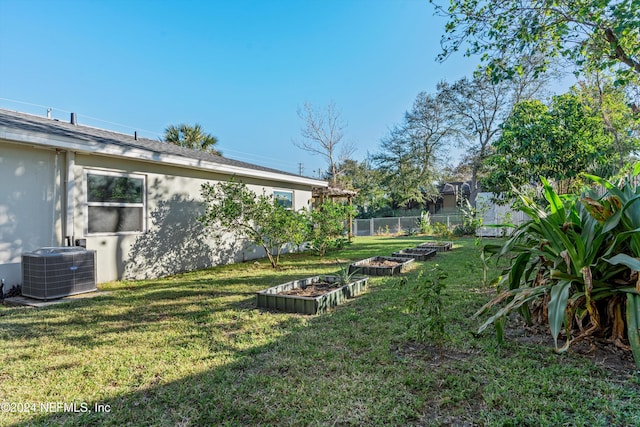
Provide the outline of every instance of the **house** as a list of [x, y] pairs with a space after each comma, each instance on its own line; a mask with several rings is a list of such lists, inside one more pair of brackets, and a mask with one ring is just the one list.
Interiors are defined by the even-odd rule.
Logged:
[[457, 212], [459, 205], [459, 203], [466, 199], [469, 199], [471, 191], [470, 192], [471, 187], [470, 182], [446, 182], [439, 185], [438, 188], [439, 196], [437, 200], [427, 202], [425, 208], [428, 211], [432, 214], [441, 213], [450, 213]]
[[300, 176], [162, 142], [80, 125], [72, 112], [69, 122], [0, 109], [0, 277], [6, 279], [7, 286], [21, 283], [21, 257], [23, 253], [46, 247], [80, 244], [96, 251], [98, 283], [124, 279], [153, 278], [219, 264], [243, 261], [265, 256], [261, 249], [226, 236], [218, 239], [197, 220], [203, 209], [200, 196], [201, 183], [236, 179], [260, 194], [272, 194], [295, 210], [310, 207], [313, 187], [327, 187], [328, 182]]

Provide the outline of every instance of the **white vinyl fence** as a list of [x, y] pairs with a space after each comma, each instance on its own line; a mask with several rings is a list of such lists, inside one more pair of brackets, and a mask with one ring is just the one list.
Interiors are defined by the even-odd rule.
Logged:
[[479, 193], [476, 199], [476, 203], [477, 209], [483, 214], [483, 226], [478, 229], [476, 233], [478, 236], [489, 237], [509, 236], [514, 228], [499, 226], [505, 224], [512, 224], [516, 227], [530, 219], [523, 212], [513, 210], [510, 205], [497, 205], [491, 202], [492, 193]]
[[[511, 209], [510, 205], [497, 205], [491, 202], [492, 193], [479, 193], [476, 200], [476, 205], [483, 218], [483, 226], [478, 229], [476, 234], [479, 236], [490, 237], [508, 236], [513, 231], [513, 227], [499, 227], [503, 224], [511, 224], [517, 226], [525, 222], [529, 219], [524, 213]], [[420, 216], [407, 216], [405, 217], [390, 217], [363, 219], [353, 219], [353, 232], [355, 236], [367, 236], [391, 234], [396, 234], [420, 230]], [[457, 225], [463, 223], [463, 216], [458, 213], [450, 213], [446, 214], [434, 214], [430, 216], [431, 224], [442, 223], [451, 229]]]
[[[353, 232], [355, 236], [368, 236], [390, 234], [394, 234], [413, 231], [419, 231], [420, 227], [420, 216], [409, 216], [407, 217], [391, 217], [363, 219], [353, 219]], [[442, 215], [436, 214], [430, 216], [431, 224], [439, 222], [445, 224], [450, 228], [462, 223], [462, 216], [459, 214], [444, 214]]]

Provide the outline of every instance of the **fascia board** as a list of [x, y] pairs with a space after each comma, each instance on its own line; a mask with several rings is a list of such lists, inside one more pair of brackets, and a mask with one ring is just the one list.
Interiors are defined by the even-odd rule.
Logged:
[[131, 147], [112, 144], [100, 144], [88, 139], [79, 142], [75, 139], [57, 135], [53, 135], [35, 132], [23, 131], [0, 126], [0, 139], [27, 144], [35, 146], [49, 147], [89, 154], [95, 154], [160, 163], [218, 173], [284, 182], [321, 187], [328, 187], [328, 182], [304, 177], [299, 177], [267, 171], [257, 170], [195, 159]]

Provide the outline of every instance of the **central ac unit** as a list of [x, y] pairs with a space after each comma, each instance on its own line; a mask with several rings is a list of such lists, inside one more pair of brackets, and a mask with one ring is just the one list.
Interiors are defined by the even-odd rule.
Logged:
[[24, 253], [22, 257], [22, 271], [23, 275], [22, 294], [24, 296], [45, 300], [58, 298], [81, 293], [96, 291], [96, 254], [94, 250], [90, 250], [80, 247], [46, 247], [30, 252]]

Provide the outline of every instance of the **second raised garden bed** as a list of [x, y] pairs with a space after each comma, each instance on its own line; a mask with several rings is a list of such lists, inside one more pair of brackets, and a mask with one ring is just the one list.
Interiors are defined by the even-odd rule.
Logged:
[[391, 255], [394, 257], [412, 258], [417, 261], [424, 261], [435, 256], [437, 252], [435, 249], [423, 248], [408, 248], [397, 252], [395, 252]]
[[354, 276], [348, 284], [340, 286], [340, 276], [314, 276], [308, 278], [292, 281], [257, 292], [257, 307], [303, 314], [320, 314], [360, 294], [366, 290], [368, 278], [363, 276]]
[[414, 258], [404, 257], [389, 257], [377, 256], [352, 263], [349, 267], [349, 272], [374, 276], [390, 276], [402, 273], [414, 262]]
[[436, 250], [438, 252], [445, 252], [451, 250], [453, 246], [453, 242], [449, 241], [428, 241], [418, 245], [419, 248], [423, 248]]

